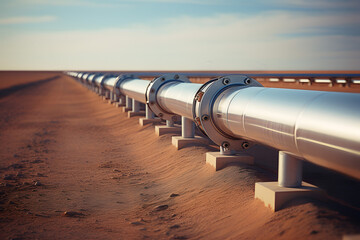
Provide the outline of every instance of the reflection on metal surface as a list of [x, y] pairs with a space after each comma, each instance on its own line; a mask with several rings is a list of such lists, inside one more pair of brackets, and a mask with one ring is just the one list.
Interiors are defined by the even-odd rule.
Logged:
[[150, 81], [146, 80], [136, 79], [128, 79], [121, 82], [119, 89], [120, 87], [120, 92], [125, 95], [142, 103], [146, 103], [145, 93]]
[[192, 119], [193, 117], [192, 110], [193, 112], [193, 101], [197, 92], [202, 85], [203, 84], [187, 83], [171, 82], [167, 84], [160, 88], [157, 95], [157, 100], [160, 105], [164, 110], [168, 112], [177, 114], [184, 117]]

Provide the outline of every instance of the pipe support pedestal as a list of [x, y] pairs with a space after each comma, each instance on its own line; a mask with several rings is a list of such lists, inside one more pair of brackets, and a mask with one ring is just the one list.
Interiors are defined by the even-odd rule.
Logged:
[[128, 111], [132, 110], [132, 99], [128, 96], [126, 94], [125, 99], [125, 105], [126, 106], [122, 107], [122, 111], [124, 112], [128, 112]]
[[209, 143], [208, 139], [199, 136], [195, 136], [195, 125], [192, 119], [187, 118], [183, 116], [181, 117], [182, 123], [181, 130], [181, 136], [173, 136], [172, 139], [172, 145], [176, 147], [178, 150], [185, 147], [186, 146], [197, 144], [207, 144]]
[[142, 126], [144, 126], [148, 124], [157, 124], [161, 123], [162, 120], [158, 118], [154, 118], [154, 114], [148, 106], [149, 105], [145, 105], [145, 118], [140, 118], [139, 120], [139, 124]]
[[194, 138], [195, 134], [195, 125], [193, 121], [192, 120], [182, 116], [181, 118], [182, 126], [182, 137], [185, 138]]
[[139, 112], [140, 110], [140, 102], [139, 102], [134, 99], [132, 99], [132, 112]]
[[283, 151], [279, 151], [279, 156], [278, 177], [278, 183], [280, 187], [301, 187], [302, 181], [302, 160], [299, 159]]
[[144, 115], [144, 112], [142, 111], [140, 111], [141, 106], [141, 102], [137, 101], [134, 99], [132, 99], [132, 111], [128, 111], [128, 117], [130, 118], [134, 116], [140, 116]]

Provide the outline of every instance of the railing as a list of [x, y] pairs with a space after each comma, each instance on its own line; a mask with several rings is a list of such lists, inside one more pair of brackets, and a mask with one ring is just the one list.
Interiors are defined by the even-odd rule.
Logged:
[[[131, 107], [134, 112], [140, 111], [141, 104], [145, 104], [146, 112], [146, 118], [151, 119], [156, 116], [167, 121], [169, 125], [182, 118], [182, 133], [184, 138], [194, 138], [194, 124], [219, 147], [222, 155], [229, 155], [239, 152], [245, 152], [254, 144], [259, 143], [273, 147], [281, 151], [279, 157], [279, 185], [287, 187], [301, 187], [302, 178], [301, 163], [306, 160], [321, 166], [332, 169], [360, 180], [360, 94], [271, 88], [265, 88], [256, 80], [244, 75], [231, 75], [213, 79], [203, 84], [191, 83], [185, 75], [172, 74], [168, 73], [151, 81], [138, 78], [135, 74], [126, 74], [67, 72], [90, 89], [126, 107]], [[295, 81], [303, 79], [303, 75], [295, 76], [276, 76], [283, 81]], [[335, 76], [352, 82], [358, 75], [350, 76]], [[319, 76], [308, 77], [308, 79], [322, 79], [326, 74]], [[252, 77], [265, 77], [253, 74]], [[142, 72], [142, 76], [150, 75]]]

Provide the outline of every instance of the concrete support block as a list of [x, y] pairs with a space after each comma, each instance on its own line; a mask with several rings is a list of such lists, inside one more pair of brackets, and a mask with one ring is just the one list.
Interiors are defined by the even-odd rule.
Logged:
[[180, 134], [181, 132], [181, 128], [179, 127], [174, 126], [172, 127], [165, 126], [161, 125], [163, 126], [155, 126], [155, 132], [157, 136], [161, 136], [162, 135], [171, 133]]
[[185, 147], [185, 146], [189, 146], [189, 145], [201, 143], [202, 144], [207, 144], [209, 143], [209, 139], [204, 138], [199, 136], [196, 136], [192, 138], [185, 138], [181, 136], [173, 136], [172, 139], [172, 145], [175, 146], [178, 150]]
[[117, 108], [120, 108], [125, 106], [125, 104], [118, 102], [116, 102], [115, 105]]
[[120, 102], [116, 102], [115, 105], [118, 109], [119, 108], [125, 105], [118, 103]]
[[139, 124], [142, 126], [144, 126], [148, 124], [160, 124], [162, 120], [158, 118], [156, 119], [150, 119], [144, 118], [140, 118], [139, 120]]
[[254, 164], [254, 158], [251, 156], [246, 154], [228, 155], [221, 154], [220, 152], [207, 152], [206, 155], [206, 163], [209, 164], [214, 167], [216, 171], [217, 171], [225, 167], [229, 164], [243, 163], [244, 164], [250, 164], [250, 165]]
[[145, 116], [145, 112], [143, 111], [136, 111], [138, 112], [131, 111], [126, 112], [128, 113], [128, 118], [130, 118], [136, 116]]
[[121, 111], [124, 112], [124, 113], [132, 110], [132, 107], [121, 106]]
[[280, 210], [285, 203], [292, 199], [300, 197], [322, 198], [325, 196], [325, 192], [321, 189], [315, 186], [305, 182], [302, 182], [302, 186], [297, 188], [287, 187], [282, 187], [278, 185], [278, 182], [259, 182], [255, 184], [255, 199], [259, 199], [264, 202], [265, 206], [269, 207], [273, 212]]

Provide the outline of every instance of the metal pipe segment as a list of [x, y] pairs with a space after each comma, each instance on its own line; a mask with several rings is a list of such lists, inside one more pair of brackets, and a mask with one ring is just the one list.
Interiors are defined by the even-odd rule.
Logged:
[[[146, 103], [156, 113], [153, 108], [154, 102], [149, 102], [149, 93], [155, 94], [156, 104], [166, 113], [179, 115], [188, 119], [193, 119], [199, 128], [213, 141], [224, 149], [246, 150], [253, 143], [260, 143], [270, 146], [298, 159], [303, 159], [311, 162], [346, 174], [360, 180], [360, 94], [350, 93], [327, 92], [270, 88], [265, 88], [253, 79], [243, 76], [236, 75], [215, 79], [203, 85], [180, 81], [178, 75], [174, 75], [174, 80], [162, 77], [162, 82], [154, 89], [156, 78], [153, 82], [137, 79], [129, 79], [122, 81], [118, 88], [120, 93], [139, 102]], [[106, 82], [106, 89], [111, 89], [111, 84], [116, 84], [113, 79]], [[100, 85], [104, 75], [100, 75], [94, 81]], [[70, 75], [80, 79], [82, 74], [71, 73]], [[298, 177], [294, 182], [302, 181]], [[193, 135], [189, 131], [186, 135]]]
[[111, 77], [104, 79], [103, 83], [103, 87], [110, 91], [113, 91], [114, 87], [115, 83], [116, 85], [117, 77], [113, 76], [114, 77]]
[[202, 84], [188, 83], [174, 82], [170, 82], [164, 85], [158, 90], [157, 97], [157, 101], [163, 110], [167, 112], [179, 115], [188, 118], [193, 119], [193, 105], [194, 99], [196, 95]]
[[121, 94], [128, 96], [133, 99], [142, 103], [146, 103], [146, 98], [145, 96], [146, 90], [150, 82], [151, 81], [139, 79], [126, 79], [120, 83], [119, 89]]
[[322, 166], [343, 172], [360, 179], [360, 94], [312, 91], [284, 89], [249, 87], [251, 88], [225, 90], [218, 98], [213, 109], [213, 119], [218, 128], [236, 138], [243, 138], [270, 146]]

